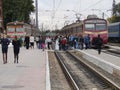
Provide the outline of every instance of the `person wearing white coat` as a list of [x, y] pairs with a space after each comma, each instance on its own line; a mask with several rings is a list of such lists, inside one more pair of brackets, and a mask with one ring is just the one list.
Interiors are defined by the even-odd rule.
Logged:
[[59, 39], [57, 38], [55, 42], [55, 50], [59, 50]]

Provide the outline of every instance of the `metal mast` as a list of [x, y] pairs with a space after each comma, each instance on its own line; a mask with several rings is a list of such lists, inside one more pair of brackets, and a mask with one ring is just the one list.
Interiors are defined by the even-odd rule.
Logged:
[[36, 28], [38, 29], [39, 28], [38, 25], [38, 0], [35, 0], [36, 12]]
[[4, 29], [3, 25], [3, 21], [2, 8], [2, 0], [0, 0], [0, 33], [3, 33]]
[[116, 5], [115, 0], [113, 0], [112, 9], [112, 15], [116, 15], [116, 11], [115, 6]]

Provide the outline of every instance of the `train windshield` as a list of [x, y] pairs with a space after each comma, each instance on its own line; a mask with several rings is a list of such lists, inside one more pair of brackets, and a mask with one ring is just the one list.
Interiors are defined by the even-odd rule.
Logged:
[[96, 24], [96, 30], [105, 30], [106, 28], [106, 24]]
[[93, 19], [91, 20], [87, 20], [83, 23], [85, 24], [85, 29], [88, 30], [106, 30], [106, 21], [105, 20]]
[[85, 24], [85, 28], [88, 30], [95, 30], [95, 25], [93, 24]]

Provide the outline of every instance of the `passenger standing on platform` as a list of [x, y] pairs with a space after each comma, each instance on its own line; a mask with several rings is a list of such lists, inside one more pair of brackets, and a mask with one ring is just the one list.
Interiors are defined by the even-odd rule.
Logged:
[[62, 48], [62, 36], [60, 36], [59, 39], [59, 50], [63, 49]]
[[2, 51], [3, 57], [3, 64], [6, 64], [7, 62], [7, 56], [8, 50], [8, 46], [10, 42], [7, 38], [6, 34], [5, 36], [4, 34], [3, 37], [1, 40]]
[[55, 42], [55, 50], [59, 50], [59, 38], [57, 38]]
[[42, 49], [42, 36], [39, 36], [39, 49]]
[[50, 48], [51, 43], [52, 45], [52, 41], [50, 37], [47, 37], [46, 40], [47, 46], [49, 50]]
[[81, 35], [80, 34], [79, 41], [79, 46], [81, 50], [83, 50], [84, 40], [83, 36]]
[[74, 37], [75, 36], [71, 35], [69, 37], [69, 43], [70, 47], [73, 47], [73, 41]]
[[30, 39], [29, 36], [26, 36], [25, 39], [24, 44], [25, 42], [26, 49], [30, 49], [29, 48]]
[[66, 47], [67, 41], [66, 37], [63, 37], [62, 42], [61, 40], [62, 45], [62, 49], [65, 50], [66, 50]]
[[32, 34], [30, 37], [30, 45], [31, 49], [34, 48], [34, 36]]
[[36, 40], [35, 38], [36, 42], [36, 45], [38, 49], [39, 47], [39, 37], [41, 36], [36, 36]]
[[45, 39], [46, 38], [42, 37], [42, 48], [43, 52], [45, 49]]
[[78, 49], [78, 36], [76, 34], [73, 40], [73, 45], [75, 49]]
[[22, 37], [19, 37], [20, 45], [21, 48], [23, 44]]
[[16, 63], [16, 60], [18, 64], [19, 54], [19, 53], [21, 45], [20, 40], [19, 41], [16, 35], [14, 39], [12, 42], [14, 53], [14, 63]]
[[85, 49], [91, 48], [90, 47], [90, 38], [89, 34], [87, 34], [89, 35], [84, 37]]
[[103, 43], [103, 40], [100, 36], [99, 34], [98, 37], [96, 39], [95, 43], [98, 50], [98, 54], [102, 53], [101, 52], [101, 48]]

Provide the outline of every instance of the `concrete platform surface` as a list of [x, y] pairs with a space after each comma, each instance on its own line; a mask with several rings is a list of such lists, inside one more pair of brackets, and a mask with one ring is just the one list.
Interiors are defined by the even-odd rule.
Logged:
[[89, 61], [100, 67], [111, 74], [114, 74], [120, 77], [120, 57], [115, 56], [101, 52], [101, 55], [100, 53], [99, 55], [97, 50], [89, 49], [87, 50], [77, 50], [80, 51], [83, 55], [82, 56]]
[[[17, 65], [16, 63], [14, 64], [13, 48], [11, 47], [9, 47], [8, 56], [8, 62], [7, 64], [3, 64], [2, 57], [1, 48], [0, 51], [1, 55], [0, 56], [0, 90], [46, 90], [46, 61], [47, 58], [46, 51], [43, 51], [36, 48], [35, 49], [31, 49], [27, 50], [23, 47], [21, 49], [19, 57], [19, 62]], [[49, 86], [49, 83], [48, 84]], [[47, 89], [48, 90], [49, 88]]]

